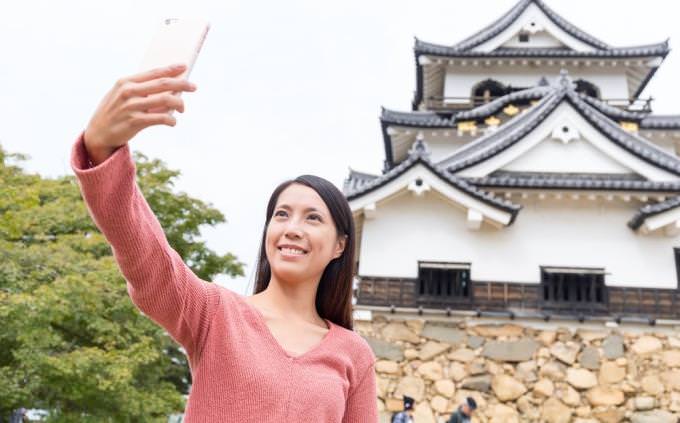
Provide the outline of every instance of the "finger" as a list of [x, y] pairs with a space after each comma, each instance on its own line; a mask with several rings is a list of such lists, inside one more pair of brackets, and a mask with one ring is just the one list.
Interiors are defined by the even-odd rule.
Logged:
[[183, 114], [184, 110], [184, 103], [182, 99], [176, 95], [166, 92], [165, 93], [161, 93], [150, 95], [146, 97], [136, 97], [130, 100], [126, 106], [126, 109], [132, 111], [147, 111], [155, 113], [164, 112], [171, 110], [176, 110]]
[[119, 91], [122, 98], [143, 97], [158, 93], [167, 92], [171, 92], [175, 93], [180, 92], [192, 92], [196, 90], [196, 86], [192, 83], [183, 78], [163, 77], [139, 83], [128, 83], [121, 86]]
[[143, 82], [163, 77], [169, 76], [171, 77], [181, 75], [187, 68], [186, 64], [178, 63], [169, 66], [157, 68], [145, 71], [122, 79], [131, 82]]
[[132, 124], [139, 130], [143, 129], [150, 126], [158, 125], [175, 126], [176, 124], [176, 119], [171, 115], [167, 113], [140, 113], [135, 114], [133, 118]]

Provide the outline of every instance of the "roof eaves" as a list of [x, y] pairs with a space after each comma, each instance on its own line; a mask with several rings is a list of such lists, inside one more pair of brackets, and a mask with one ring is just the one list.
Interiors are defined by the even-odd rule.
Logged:
[[455, 176], [448, 173], [445, 169], [435, 166], [428, 157], [429, 153], [425, 150], [418, 150], [417, 140], [416, 145], [412, 150], [409, 158], [401, 163], [385, 174], [370, 181], [353, 191], [345, 193], [348, 201], [353, 200], [369, 193], [383, 186], [401, 175], [418, 164], [422, 164], [433, 173], [458, 189], [463, 191], [481, 201], [489, 205], [500, 209], [510, 213], [512, 217], [510, 223], [512, 223], [521, 208], [521, 206], [506, 200], [498, 198], [491, 193], [485, 191]]
[[648, 218], [652, 217], [675, 208], [680, 207], [680, 195], [669, 199], [663, 202], [651, 205], [647, 205], [641, 208], [628, 223], [628, 225], [631, 229], [636, 230], [640, 228]]

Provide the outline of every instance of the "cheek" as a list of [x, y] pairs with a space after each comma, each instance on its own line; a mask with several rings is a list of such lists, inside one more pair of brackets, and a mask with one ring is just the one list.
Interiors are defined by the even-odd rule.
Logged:
[[266, 231], [265, 236], [265, 248], [267, 255], [271, 254], [275, 248], [277, 240], [277, 233], [275, 225], [269, 224]]
[[324, 231], [317, 235], [315, 245], [316, 243], [316, 249], [324, 256], [332, 256], [335, 251], [336, 244], [337, 238], [334, 231]]

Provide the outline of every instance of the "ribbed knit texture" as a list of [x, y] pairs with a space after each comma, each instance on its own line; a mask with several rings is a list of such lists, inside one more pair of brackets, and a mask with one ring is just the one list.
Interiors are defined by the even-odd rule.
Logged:
[[135, 166], [127, 145], [118, 149], [111, 157], [97, 166], [91, 168], [81, 135], [73, 147], [71, 163], [92, 218], [111, 244], [116, 259], [127, 282], [129, 295], [140, 310], [164, 328], [187, 352], [191, 368], [193, 383], [186, 410], [185, 422], [248, 422], [373, 423], [378, 421], [374, 369], [375, 358], [368, 344], [354, 332], [328, 321], [330, 329], [321, 342], [304, 354], [294, 357], [284, 350], [269, 330], [261, 313], [245, 301], [244, 297], [220, 286], [200, 280], [169, 245], [161, 227], [138, 188], [135, 177]]

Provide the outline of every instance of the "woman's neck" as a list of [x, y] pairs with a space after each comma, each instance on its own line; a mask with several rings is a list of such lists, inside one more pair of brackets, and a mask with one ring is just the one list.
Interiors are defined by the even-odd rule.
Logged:
[[283, 319], [291, 319], [300, 320], [315, 324], [326, 326], [316, 310], [316, 294], [319, 283], [311, 283], [289, 284], [278, 281], [275, 276], [272, 276], [266, 289], [263, 291], [253, 296], [258, 305], [262, 306], [268, 312]]

